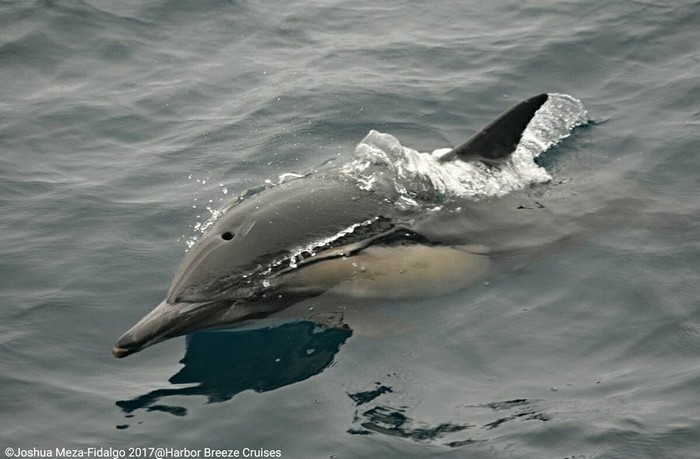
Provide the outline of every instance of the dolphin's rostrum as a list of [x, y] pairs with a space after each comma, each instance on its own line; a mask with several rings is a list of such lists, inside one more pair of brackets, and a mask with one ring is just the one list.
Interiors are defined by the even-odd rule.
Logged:
[[[287, 181], [250, 196], [236, 199], [225, 206], [217, 220], [186, 254], [163, 301], [117, 340], [111, 352], [120, 359], [161, 341], [207, 328], [236, 326], [290, 311], [292, 305], [327, 292], [352, 297], [396, 298], [440, 294], [463, 288], [478, 279], [489, 268], [489, 258], [484, 249], [466, 235], [460, 241], [444, 240], [421, 231], [426, 215], [396, 205], [398, 191], [388, 183], [376, 183], [370, 188], [360, 186], [352, 176], [329, 171]], [[549, 96], [540, 94], [517, 104], [467, 141], [441, 157], [440, 161], [471, 161], [484, 163], [487, 168], [497, 168], [508, 160], [520, 141], [525, 129]], [[317, 320], [310, 315], [301, 313], [300, 318]]]

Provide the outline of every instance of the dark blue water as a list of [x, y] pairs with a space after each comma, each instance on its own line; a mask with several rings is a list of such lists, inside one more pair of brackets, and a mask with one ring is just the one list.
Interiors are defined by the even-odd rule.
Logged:
[[[0, 280], [4, 300], [0, 312], [0, 443], [3, 449], [116, 447], [239, 448], [279, 450], [285, 458], [328, 457], [700, 457], [700, 230], [698, 35], [700, 12], [698, 2], [534, 2], [520, 5], [478, 2], [301, 2], [203, 1], [113, 2], [95, 1], [5, 1], [0, 4]], [[161, 300], [195, 226], [231, 196], [287, 173], [339, 166], [351, 160], [355, 145], [372, 129], [393, 134], [403, 145], [422, 151], [457, 145], [515, 102], [541, 92], [569, 93], [584, 102], [591, 120], [542, 159], [553, 181], [533, 187], [517, 199], [544, 204], [557, 218], [583, 229], [576, 242], [456, 295], [377, 308], [419, 326], [399, 336], [374, 340], [300, 323], [259, 330], [205, 332], [165, 342], [122, 361], [109, 354], [115, 338]], [[558, 230], [544, 218], [541, 234]]]

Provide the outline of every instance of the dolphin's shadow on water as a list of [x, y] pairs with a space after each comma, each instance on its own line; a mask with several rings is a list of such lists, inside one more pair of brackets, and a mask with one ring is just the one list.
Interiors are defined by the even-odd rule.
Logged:
[[320, 373], [331, 364], [335, 355], [352, 333], [348, 330], [322, 328], [312, 322], [295, 322], [272, 328], [238, 331], [211, 331], [192, 334], [187, 337], [185, 355], [181, 361], [183, 368], [169, 379], [169, 383], [188, 386], [158, 389], [129, 400], [116, 401], [116, 405], [128, 414], [140, 409], [151, 411], [162, 411], [181, 416], [187, 415], [187, 409], [179, 406], [169, 406], [158, 402], [167, 397], [195, 395], [207, 396], [208, 403], [216, 403], [228, 400], [243, 391], [251, 389], [260, 392], [270, 391], [291, 384], [302, 381]]

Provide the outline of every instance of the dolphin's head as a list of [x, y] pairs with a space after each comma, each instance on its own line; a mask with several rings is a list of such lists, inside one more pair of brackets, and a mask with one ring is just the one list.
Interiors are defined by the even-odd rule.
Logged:
[[366, 219], [368, 208], [373, 209], [364, 192], [345, 183], [308, 179], [286, 183], [243, 200], [234, 201], [226, 206], [218, 219], [186, 254], [171, 284], [166, 299], [117, 340], [112, 353], [117, 357], [124, 357], [161, 341], [207, 328], [234, 327], [248, 321], [266, 317], [290, 305], [297, 299], [294, 293], [277, 291], [268, 281], [274, 273], [294, 265], [293, 252], [316, 239], [327, 237], [356, 222]]
[[134, 353], [159, 342], [199, 330], [227, 326], [232, 327], [254, 318], [259, 318], [273, 313], [281, 307], [279, 299], [269, 301], [272, 291], [267, 287], [266, 278], [267, 265], [278, 256], [268, 250], [271, 245], [263, 242], [271, 236], [265, 234], [265, 225], [259, 225], [255, 213], [240, 213], [233, 207], [217, 221], [186, 254], [171, 284], [166, 298], [118, 339], [112, 351], [113, 355], [120, 358]]
[[112, 349], [113, 356], [121, 358], [134, 353], [159, 342], [199, 330], [227, 326], [232, 327], [251, 319], [266, 316], [281, 308], [279, 298], [269, 301], [272, 292], [265, 280], [270, 264], [282, 256], [281, 244], [285, 242], [275, 222], [261, 214], [260, 210], [247, 204], [240, 207], [231, 204], [225, 212], [186, 254], [171, 284], [166, 298], [119, 338]]

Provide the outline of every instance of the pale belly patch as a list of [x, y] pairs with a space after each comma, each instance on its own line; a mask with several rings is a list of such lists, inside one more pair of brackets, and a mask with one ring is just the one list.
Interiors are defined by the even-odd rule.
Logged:
[[353, 256], [336, 258], [315, 263], [286, 274], [272, 281], [271, 285], [292, 292], [304, 292], [321, 291], [359, 298], [377, 298], [396, 299], [439, 296], [459, 291], [483, 279], [487, 274], [491, 265], [488, 256], [467, 251], [464, 247], [452, 247], [412, 245], [397, 247], [376, 246], [368, 248]]

